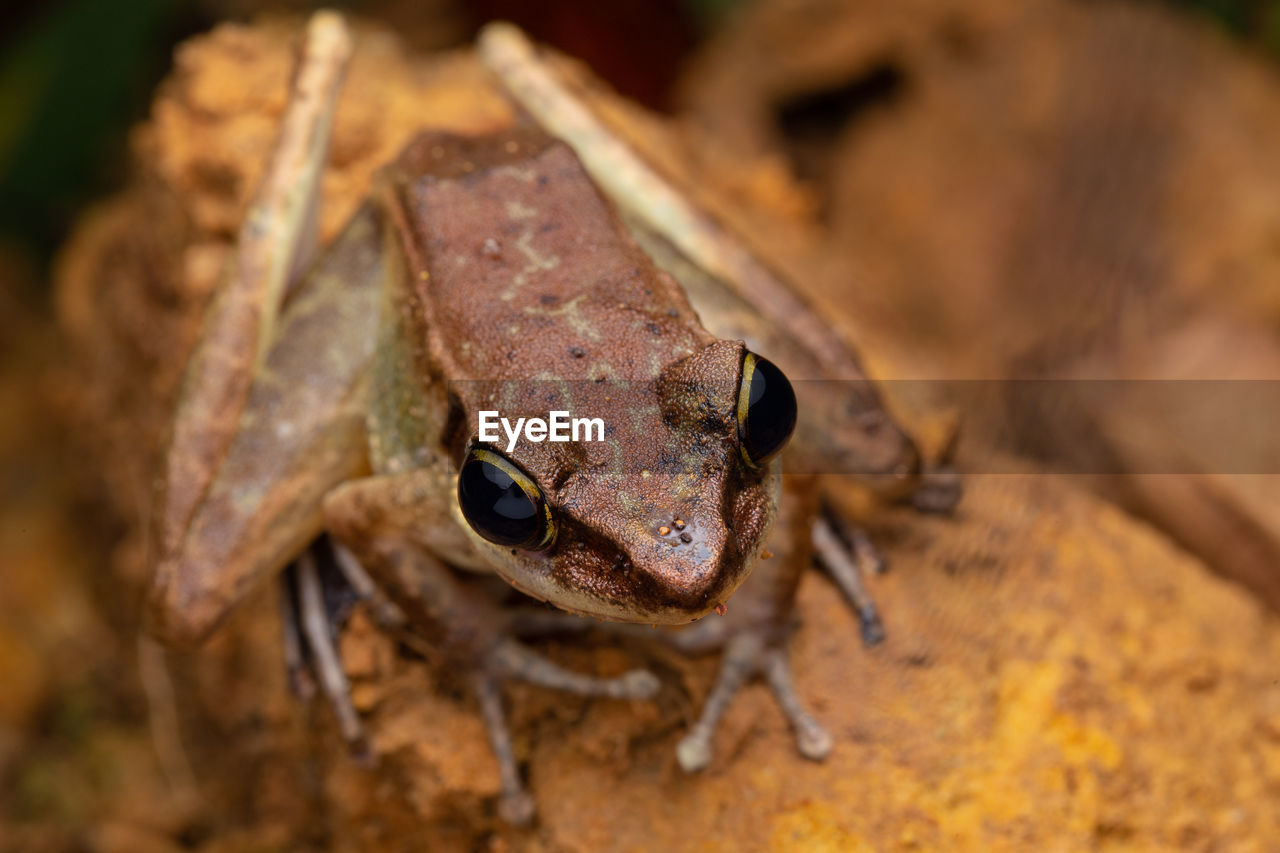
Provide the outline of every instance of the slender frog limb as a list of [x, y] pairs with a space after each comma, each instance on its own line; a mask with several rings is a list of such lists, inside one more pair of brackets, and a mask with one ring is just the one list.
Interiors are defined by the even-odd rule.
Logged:
[[330, 619], [324, 603], [322, 590], [313, 550], [308, 548], [299, 558], [297, 564], [297, 587], [300, 622], [311, 660], [322, 690], [337, 717], [343, 737], [363, 763], [369, 763], [372, 758], [362, 724], [350, 698], [350, 686], [338, 656]]
[[866, 531], [851, 522], [825, 501], [821, 513], [821, 519], [834, 529], [847, 549], [849, 555], [863, 574], [880, 575], [888, 571], [888, 561], [874, 544]]
[[[880, 643], [885, 637], [885, 631], [875, 604], [865, 587], [863, 576], [867, 563], [884, 565], [878, 554], [868, 557], [867, 552], [870, 542], [861, 530], [855, 532], [856, 540], [851, 548], [838, 537], [827, 520], [820, 517], [813, 522], [812, 533], [815, 561], [825, 569], [844, 595], [859, 618], [862, 638], [865, 645], [870, 646]], [[859, 550], [863, 556], [859, 560]]]
[[[315, 260], [319, 181], [326, 161], [332, 114], [352, 44], [344, 22], [332, 13], [320, 13], [311, 18], [273, 154], [243, 226], [227, 276], [209, 311], [203, 338], [189, 366], [169, 451], [167, 477], [157, 531], [158, 561], [152, 595], [153, 627], [169, 639], [190, 642], [202, 638], [249, 587], [303, 549], [296, 563], [280, 577], [281, 618], [290, 683], [300, 698], [311, 697], [318, 681], [356, 755], [368, 758], [367, 746], [337, 656], [331, 622], [323, 603], [310, 542], [320, 531], [320, 498], [332, 484], [363, 471], [363, 377], [372, 347], [374, 326], [360, 321], [374, 312], [371, 296], [379, 291], [377, 252], [381, 238], [375, 210], [358, 213], [320, 267], [302, 282], [298, 275]], [[352, 584], [367, 596], [372, 592], [356, 578]]]
[[[372, 587], [372, 581], [359, 569], [355, 585], [350, 580], [353, 557], [345, 552], [346, 565], [340, 560], [337, 546], [326, 537], [320, 537], [279, 575], [279, 605], [286, 663], [291, 689], [300, 700], [308, 701], [316, 694], [317, 682], [355, 759], [362, 764], [371, 765], [373, 757], [363, 726], [350, 698], [349, 683], [339, 658], [337, 639], [350, 605], [363, 599], [376, 607], [394, 608]], [[319, 560], [326, 560], [326, 571], [321, 573]], [[399, 627], [398, 623], [386, 622], [385, 628]], [[359, 581], [369, 585], [362, 590]]]
[[291, 565], [280, 577], [278, 600], [285, 662], [290, 687], [295, 696], [303, 701], [309, 701], [314, 695], [316, 687], [304, 650], [304, 641], [296, 598], [297, 583], [295, 567]]
[[393, 604], [385, 598], [371, 577], [365, 571], [353, 554], [340, 543], [332, 540], [330, 542], [335, 563], [344, 578], [360, 599], [372, 606], [377, 623], [384, 628], [393, 629], [403, 627], [404, 617]]

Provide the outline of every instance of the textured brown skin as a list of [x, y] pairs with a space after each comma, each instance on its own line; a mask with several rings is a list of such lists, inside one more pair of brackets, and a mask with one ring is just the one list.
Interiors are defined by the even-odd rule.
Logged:
[[[398, 162], [395, 195], [404, 224], [406, 274], [412, 283], [410, 328], [424, 385], [448, 385], [448, 417], [430, 416], [427, 440], [438, 454], [457, 463], [475, 436], [480, 409], [495, 409], [508, 418], [545, 416], [552, 409], [604, 419], [604, 442], [520, 444], [511, 455], [538, 483], [556, 515], [558, 538], [547, 552], [515, 552], [472, 537], [502, 575], [522, 589], [570, 610], [621, 621], [682, 622], [697, 618], [727, 598], [744, 578], [776, 509], [776, 466], [754, 471], [738, 453], [736, 408], [743, 350], [740, 344], [716, 340], [702, 327], [675, 280], [655, 268], [596, 189], [569, 148], [533, 129], [474, 139], [429, 135], [412, 144]], [[684, 520], [688, 543], [671, 530], [675, 518]], [[427, 387], [424, 399], [443, 396]]]

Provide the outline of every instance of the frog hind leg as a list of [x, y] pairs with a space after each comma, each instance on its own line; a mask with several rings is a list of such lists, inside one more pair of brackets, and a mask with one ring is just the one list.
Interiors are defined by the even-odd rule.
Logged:
[[634, 670], [609, 679], [569, 671], [515, 639], [520, 632], [536, 634], [553, 629], [560, 620], [529, 618], [528, 612], [505, 609], [474, 585], [465, 581], [448, 565], [460, 549], [442, 544], [444, 532], [453, 524], [445, 491], [450, 482], [444, 469], [430, 466], [402, 474], [373, 476], [345, 483], [325, 499], [326, 526], [333, 537], [351, 552], [376, 585], [402, 613], [411, 629], [430, 640], [452, 664], [469, 673], [469, 682], [488, 730], [490, 743], [499, 764], [502, 789], [499, 811], [504, 820], [515, 825], [527, 824], [534, 814], [533, 801], [523, 784], [502, 705], [501, 684], [512, 679], [580, 695], [625, 699], [647, 699], [658, 693], [659, 681], [646, 670]]
[[228, 273], [206, 317], [205, 335], [187, 366], [154, 522], [154, 572], [150, 600], [150, 629], [171, 642], [191, 645], [202, 641], [248, 591], [298, 555], [322, 529], [320, 506], [324, 493], [337, 483], [367, 469], [364, 429], [365, 381], [374, 346], [378, 297], [381, 292], [383, 219], [371, 205], [363, 207], [303, 279], [295, 273], [312, 260], [317, 188], [324, 165], [331, 114], [350, 44], [341, 20], [329, 12], [312, 18], [272, 161], [242, 230]]
[[[151, 601], [151, 629], [170, 641], [193, 644], [203, 639], [254, 579], [266, 571], [251, 561], [242, 565], [222, 554], [206, 554], [209, 544], [245, 541], [243, 511], [211, 506], [211, 494], [226, 478], [227, 461], [244, 435], [244, 421], [263, 405], [262, 372], [279, 334], [287, 291], [299, 281], [299, 272], [314, 259], [318, 188], [326, 157], [333, 109], [351, 49], [351, 39], [342, 19], [334, 13], [317, 13], [309, 22], [280, 130], [261, 183], [246, 216], [222, 282], [205, 314], [203, 335], [189, 359], [171, 432], [153, 526], [156, 559]], [[301, 313], [304, 323], [315, 324], [314, 311]], [[213, 515], [213, 532], [198, 529]], [[288, 527], [306, 522], [290, 518]]]

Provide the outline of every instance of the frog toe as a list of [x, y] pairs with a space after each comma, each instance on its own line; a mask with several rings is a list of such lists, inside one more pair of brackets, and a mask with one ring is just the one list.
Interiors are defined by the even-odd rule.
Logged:
[[727, 641], [718, 677], [703, 707], [700, 717], [676, 748], [677, 761], [685, 772], [695, 772], [705, 768], [713, 758], [713, 737], [723, 714], [743, 684], [757, 674], [762, 675], [773, 693], [796, 738], [797, 749], [804, 757], [817, 761], [825, 760], [833, 748], [833, 739], [827, 731], [806, 709], [794, 687], [784, 638], [776, 637], [770, 641], [762, 640], [759, 632], [748, 629], [732, 634]]
[[503, 677], [517, 679], [535, 685], [580, 695], [624, 699], [648, 699], [656, 695], [660, 687], [659, 679], [648, 671], [641, 669], [632, 670], [616, 677], [598, 677], [568, 670], [523, 644], [511, 639], [499, 640], [491, 654], [490, 663], [494, 670]]
[[502, 795], [499, 800], [498, 807], [499, 817], [507, 824], [517, 827], [524, 827], [531, 824], [536, 814], [536, 801], [528, 791], [521, 790], [517, 792]]
[[617, 698], [648, 699], [654, 698], [661, 689], [661, 683], [657, 676], [648, 670], [638, 669], [626, 673], [618, 679], [621, 695]]
[[822, 726], [811, 719], [806, 727], [797, 727], [796, 736], [798, 751], [805, 757], [815, 761], [823, 761], [829, 756], [833, 748], [833, 738]]
[[824, 727], [807, 711], [794, 687], [789, 661], [784, 648], [775, 647], [767, 650], [763, 664], [763, 673], [795, 735], [798, 750], [804, 757], [817, 761], [825, 760], [833, 748], [833, 739]]
[[866, 589], [865, 576], [868, 572], [884, 572], [884, 562], [863, 531], [846, 525], [838, 533], [831, 519], [823, 516], [813, 524], [812, 532], [813, 556], [815, 563], [823, 569], [841, 591], [859, 619], [861, 636], [865, 646], [874, 646], [885, 640], [886, 632], [874, 600]]
[[963, 495], [963, 486], [962, 479], [957, 469], [947, 463], [925, 467], [920, 485], [910, 496], [910, 503], [918, 512], [930, 514], [951, 514]]
[[713, 751], [710, 741], [710, 733], [696, 730], [682, 738], [676, 749], [677, 762], [685, 773], [694, 773], [706, 768], [710, 763], [713, 757]]

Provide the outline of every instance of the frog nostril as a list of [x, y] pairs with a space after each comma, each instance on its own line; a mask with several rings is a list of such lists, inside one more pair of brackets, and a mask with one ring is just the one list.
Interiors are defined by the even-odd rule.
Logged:
[[682, 517], [675, 515], [670, 520], [659, 523], [654, 530], [655, 535], [660, 541], [673, 547], [692, 544], [694, 540], [694, 527]]
[[662, 524], [670, 529], [666, 537], [657, 536], [658, 524], [649, 529], [649, 541], [660, 547], [656, 549], [643, 548], [631, 554], [635, 561], [633, 568], [635, 582], [643, 587], [646, 599], [652, 602], [652, 611], [666, 614], [665, 621], [680, 621], [697, 618], [731, 595], [746, 574], [746, 567], [738, 547], [724, 526], [707, 519], [695, 524], [682, 517], [686, 530], [676, 530], [670, 522]]

